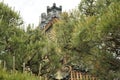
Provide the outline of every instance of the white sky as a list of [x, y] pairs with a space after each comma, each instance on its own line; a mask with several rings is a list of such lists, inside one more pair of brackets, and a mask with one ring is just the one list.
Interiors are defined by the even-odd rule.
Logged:
[[[25, 22], [25, 24], [30, 24], [28, 23], [33, 24], [36, 26], [38, 25], [39, 21], [39, 16], [42, 14], [40, 13], [46, 12], [47, 6], [52, 6], [54, 2], [55, 4], [56, 2], [56, 6], [60, 6], [61, 4], [63, 11], [67, 11], [71, 10], [75, 8], [77, 8], [77, 7], [80, 2], [80, 0], [4, 0], [5, 4], [6, 3], [11, 7], [15, 7], [16, 12], [17, 11], [20, 11], [20, 14]], [[0, 1], [4, 1], [2, 0], [0, 0]]]

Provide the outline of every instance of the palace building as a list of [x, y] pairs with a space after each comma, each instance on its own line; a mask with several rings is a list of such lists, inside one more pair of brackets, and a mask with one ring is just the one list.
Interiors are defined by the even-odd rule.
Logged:
[[[55, 35], [55, 32], [53, 30], [53, 24], [60, 20], [61, 16], [60, 18], [62, 11], [62, 6], [57, 7], [55, 3], [54, 2], [52, 7], [47, 6], [47, 13], [42, 13], [41, 15], [41, 19], [40, 26], [39, 24], [41, 31], [42, 29], [43, 34], [44, 34], [51, 40], [55, 41], [55, 37], [54, 39]], [[92, 76], [88, 74], [86, 74], [86, 71], [83, 71], [83, 72], [79, 70], [73, 69], [75, 68], [70, 65], [65, 65], [65, 59], [63, 59], [63, 64], [62, 62], [63, 66], [52, 76], [52, 79], [57, 80], [97, 80], [96, 77]], [[64, 58], [66, 58], [65, 56]]]

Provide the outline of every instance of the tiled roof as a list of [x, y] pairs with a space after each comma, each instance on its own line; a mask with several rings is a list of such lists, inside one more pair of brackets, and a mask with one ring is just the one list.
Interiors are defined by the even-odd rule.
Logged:
[[47, 6], [47, 15], [46, 13], [42, 13], [41, 15], [41, 19], [40, 28], [44, 30], [44, 29], [47, 30], [56, 19], [57, 17], [59, 20], [60, 16], [60, 15], [62, 11], [62, 6], [56, 7], [56, 4], [54, 2], [52, 7]]

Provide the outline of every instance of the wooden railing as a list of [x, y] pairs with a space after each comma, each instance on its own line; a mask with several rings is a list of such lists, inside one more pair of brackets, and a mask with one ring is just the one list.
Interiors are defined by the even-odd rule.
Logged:
[[71, 71], [69, 80], [97, 80], [97, 78], [93, 76], [83, 73], [76, 71], [72, 70], [74, 71]]

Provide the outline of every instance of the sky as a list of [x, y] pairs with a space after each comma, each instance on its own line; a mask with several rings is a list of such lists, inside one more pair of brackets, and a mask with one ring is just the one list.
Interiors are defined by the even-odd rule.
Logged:
[[77, 8], [77, 7], [80, 2], [80, 0], [0, 0], [0, 2], [3, 1], [4, 1], [4, 3], [8, 4], [10, 7], [15, 8], [15, 11], [20, 11], [20, 14], [26, 25], [27, 24], [34, 24], [36, 26], [39, 24], [40, 18], [41, 13], [46, 12], [47, 6], [52, 6], [54, 2], [55, 3], [57, 4], [55, 5], [59, 7], [61, 4], [62, 8], [62, 11], [69, 11], [73, 9]]

